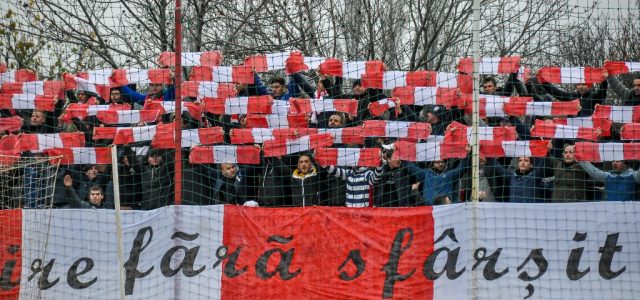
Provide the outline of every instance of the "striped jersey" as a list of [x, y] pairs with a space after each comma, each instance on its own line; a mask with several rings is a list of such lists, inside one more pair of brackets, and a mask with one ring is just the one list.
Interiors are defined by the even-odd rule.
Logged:
[[379, 182], [379, 181], [383, 172], [383, 167], [378, 167], [374, 170], [365, 169], [363, 170], [354, 170], [337, 167], [331, 166], [328, 169], [329, 174], [346, 181], [346, 202], [351, 204], [356, 203], [368, 203], [369, 191], [370, 187]]

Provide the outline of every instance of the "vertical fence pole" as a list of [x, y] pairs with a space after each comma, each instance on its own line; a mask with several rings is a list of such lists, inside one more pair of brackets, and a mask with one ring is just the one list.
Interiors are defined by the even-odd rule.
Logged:
[[480, 11], [480, 0], [473, 0], [473, 7], [472, 46], [473, 70], [473, 92], [472, 121], [472, 193], [471, 198], [473, 202], [478, 202], [479, 174], [479, 123], [480, 119], [479, 110], [480, 110], [479, 99], [480, 78], [479, 77], [480, 53], [479, 49]]
[[119, 276], [120, 299], [125, 300], [125, 271], [124, 266], [123, 243], [122, 238], [123, 236], [121, 218], [121, 209], [119, 185], [118, 159], [117, 154], [117, 145], [111, 145], [111, 152], [112, 176], [114, 197], [116, 232], [117, 248]]
[[[479, 160], [480, 156], [479, 137], [480, 106], [479, 101], [479, 96], [480, 80], [479, 76], [480, 58], [481, 60], [479, 45], [480, 21], [481, 16], [480, 5], [480, 0], [473, 0], [472, 48], [473, 68], [473, 95], [472, 118], [472, 193], [471, 197], [472, 201], [471, 205], [472, 217], [470, 221], [471, 245], [472, 249], [477, 249], [477, 208], [479, 200], [478, 194], [479, 190]], [[471, 280], [470, 299], [478, 299], [478, 271], [472, 271], [471, 276]]]
[[181, 205], [182, 200], [181, 196], [182, 184], [182, 149], [181, 145], [182, 135], [182, 120], [181, 116], [182, 110], [181, 92], [182, 76], [181, 56], [182, 54], [182, 38], [181, 15], [181, 0], [176, 0], [175, 15], [175, 76], [174, 80], [175, 88], [175, 116], [174, 120], [175, 130], [175, 172], [174, 176], [175, 198], [174, 205]]

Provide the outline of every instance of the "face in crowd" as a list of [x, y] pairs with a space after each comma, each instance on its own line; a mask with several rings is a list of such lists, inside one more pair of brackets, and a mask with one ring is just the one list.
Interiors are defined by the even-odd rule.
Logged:
[[46, 116], [44, 111], [36, 110], [35, 109], [32, 113], [31, 118], [31, 125], [38, 126], [44, 125], [46, 120]]
[[117, 90], [112, 90], [110, 93], [110, 101], [113, 103], [120, 103], [122, 102], [121, 91]]
[[439, 117], [431, 111], [427, 113], [427, 119], [426, 121], [431, 124], [434, 124], [439, 122]]
[[282, 96], [285, 92], [285, 88], [283, 85], [278, 82], [275, 82], [271, 84], [272, 95], [276, 97]]
[[487, 81], [483, 83], [483, 89], [484, 93], [489, 94], [493, 94], [495, 93], [497, 88], [495, 82], [491, 81]]
[[353, 86], [353, 90], [354, 94], [360, 96], [365, 94], [366, 90], [361, 84], [357, 84]]
[[391, 169], [396, 169], [400, 167], [401, 165], [401, 160], [397, 157], [399, 156], [390, 155], [388, 158], [388, 164]]
[[438, 172], [442, 172], [443, 171], [445, 166], [445, 162], [442, 160], [438, 160], [433, 162], [433, 169]]
[[587, 93], [592, 88], [589, 85], [581, 83], [576, 85], [576, 90], [579, 94], [583, 95]]
[[625, 171], [628, 167], [626, 163], [623, 161], [618, 160], [612, 162], [612, 167], [615, 172], [621, 172]]
[[77, 99], [79, 103], [86, 103], [89, 97], [88, 96], [85, 92], [81, 91], [77, 93]]
[[633, 82], [633, 86], [632, 89], [634, 94], [638, 96], [640, 96], [640, 78], [635, 78]]
[[573, 145], [569, 145], [564, 148], [563, 155], [564, 162], [568, 164], [575, 163], [575, 148]]
[[223, 176], [229, 179], [235, 178], [235, 177], [237, 174], [238, 168], [233, 164], [224, 163], [220, 165], [221, 172]]
[[97, 189], [91, 188], [90, 191], [89, 197], [89, 201], [92, 205], [96, 206], [100, 206], [100, 205], [104, 198], [104, 196], [100, 188], [95, 188]]
[[98, 170], [97, 166], [93, 165], [94, 166], [90, 166], [85, 172], [85, 176], [90, 180], [94, 180], [98, 175]]
[[342, 118], [340, 115], [336, 114], [332, 115], [331, 115], [328, 121], [328, 127], [331, 128], [338, 128], [343, 127], [343, 123]]
[[309, 174], [312, 170], [313, 165], [312, 164], [311, 159], [308, 155], [303, 155], [299, 157], [297, 165], [298, 171], [303, 174]]
[[532, 166], [531, 159], [532, 158], [523, 156], [518, 158], [518, 167], [519, 171], [524, 172], [531, 170]]
[[158, 95], [162, 93], [163, 89], [163, 85], [161, 84], [149, 84], [149, 88], [148, 93], [154, 95]]
[[161, 164], [162, 162], [162, 158], [159, 153], [154, 153], [150, 155], [149, 155], [147, 159], [150, 166], [157, 166]]

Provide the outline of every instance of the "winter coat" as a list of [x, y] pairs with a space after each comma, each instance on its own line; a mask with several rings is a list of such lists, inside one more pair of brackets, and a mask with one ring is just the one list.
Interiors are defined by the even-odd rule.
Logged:
[[235, 177], [231, 178], [224, 177], [220, 172], [218, 172], [216, 183], [214, 189], [214, 196], [217, 201], [222, 204], [243, 205], [245, 201], [252, 200], [247, 198], [247, 186], [245, 180], [244, 174], [241, 169], [238, 169]]
[[582, 168], [578, 163], [567, 164], [563, 161], [557, 161], [554, 170], [554, 186], [552, 196], [552, 201], [559, 202], [564, 202], [583, 201], [592, 199], [593, 182], [590, 177]]
[[542, 186], [541, 182], [545, 174], [545, 168], [541, 166], [542, 160], [536, 158], [533, 168], [525, 172], [519, 170], [515, 171], [507, 170], [500, 164], [496, 163], [494, 158], [487, 161], [486, 171], [489, 178], [493, 175], [504, 176], [509, 184], [509, 189], [510, 193], [509, 198], [509, 202], [516, 203], [530, 203], [543, 202], [544, 200]]
[[141, 204], [140, 202], [141, 209], [148, 210], [159, 208], [167, 205], [173, 202], [171, 198], [172, 183], [168, 167], [166, 163], [162, 163], [156, 166], [152, 166], [145, 164], [142, 169], [141, 179], [142, 183]]
[[418, 205], [415, 203], [415, 199], [411, 194], [411, 186], [415, 181], [408, 169], [406, 162], [402, 162], [398, 168], [392, 169], [387, 165], [381, 179], [379, 184], [375, 186], [374, 200], [375, 205], [381, 207], [405, 207]]
[[292, 201], [294, 206], [300, 206], [319, 205], [321, 197], [321, 178], [314, 167], [308, 174], [303, 174], [297, 169], [292, 173], [291, 180], [291, 187]]
[[407, 163], [407, 167], [409, 172], [417, 181], [422, 182], [423, 189], [422, 194], [426, 205], [433, 205], [435, 198], [442, 195], [447, 195], [452, 201], [457, 198], [454, 194], [454, 185], [462, 175], [466, 168], [470, 167], [470, 161], [469, 157], [466, 157], [459, 162], [458, 166], [450, 170], [438, 174], [431, 169], [422, 169], [411, 163]]
[[596, 181], [605, 183], [605, 194], [608, 201], [628, 201], [635, 200], [635, 183], [640, 183], [640, 171], [635, 171], [632, 169], [628, 169], [620, 173], [614, 172], [606, 172], [598, 169], [590, 163], [586, 162], [579, 162], [580, 166]]

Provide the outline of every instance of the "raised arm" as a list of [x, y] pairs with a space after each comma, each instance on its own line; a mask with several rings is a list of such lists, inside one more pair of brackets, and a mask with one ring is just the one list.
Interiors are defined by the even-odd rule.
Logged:
[[301, 87], [302, 89], [309, 97], [314, 98], [316, 89], [310, 84], [308, 82], [300, 73], [295, 73], [290, 75], [290, 83], [289, 88], [293, 88], [294, 90], [289, 89], [289, 93], [294, 97], [298, 97], [299, 93], [298, 87]]
[[607, 95], [608, 86], [608, 82], [605, 78], [605, 80], [601, 82], [600, 86], [593, 97], [594, 99], [599, 100], [603, 100], [605, 99]]
[[381, 167], [376, 167], [374, 171], [370, 172], [367, 177], [368, 177], [367, 180], [370, 185], [372, 185], [377, 184], [382, 176], [383, 172], [383, 166], [379, 166]]
[[633, 175], [634, 176], [634, 180], [638, 183], [640, 183], [640, 169], [638, 170], [636, 170]]
[[129, 87], [129, 86], [126, 85], [121, 87], [121, 91], [123, 96], [127, 97], [136, 103], [143, 104], [146, 98], [146, 94], [142, 94], [136, 91]]
[[546, 92], [558, 99], [563, 100], [573, 100], [577, 98], [579, 98], [578, 97], [577, 93], [566, 92], [559, 89], [551, 84], [547, 83], [543, 83], [542, 86]]
[[516, 83], [517, 83], [521, 82], [517, 79], [517, 73], [511, 73], [508, 78], [504, 86], [502, 91], [499, 94], [502, 96], [511, 96], [515, 88]]
[[588, 162], [579, 162], [580, 165], [583, 169], [588, 174], [595, 180], [603, 183], [609, 173], [600, 170]]
[[327, 168], [328, 173], [338, 178], [340, 178], [344, 180], [346, 180], [348, 176], [351, 172], [351, 170], [346, 169], [338, 167], [333, 166], [329, 166], [328, 170]]
[[619, 79], [614, 76], [610, 76], [609, 78], [608, 76], [608, 81], [611, 85], [614, 92], [616, 94], [622, 99], [626, 99], [630, 96], [631, 90], [627, 88], [621, 83]]
[[470, 159], [468, 155], [467, 157], [463, 158], [456, 167], [450, 170], [445, 172], [445, 174], [451, 178], [452, 180], [456, 180], [460, 178], [464, 172], [470, 165], [471, 160]]
[[175, 86], [171, 85], [163, 92], [163, 101], [175, 101]]
[[516, 175], [511, 172], [508, 172], [500, 163], [496, 163], [496, 160], [493, 158], [489, 159], [487, 159], [486, 168], [487, 168], [496, 175], [499, 176], [506, 176], [508, 177]]
[[67, 201], [67, 203], [70, 208], [80, 208], [84, 209], [93, 207], [90, 204], [80, 199], [80, 198], [75, 191], [73, 187], [73, 180], [69, 174], [66, 174], [63, 179], [63, 183], [65, 188], [65, 194]]
[[425, 179], [425, 175], [426, 171], [418, 167], [414, 164], [409, 162], [406, 162], [407, 171], [408, 171], [410, 175], [414, 177], [418, 181], [424, 181]]

